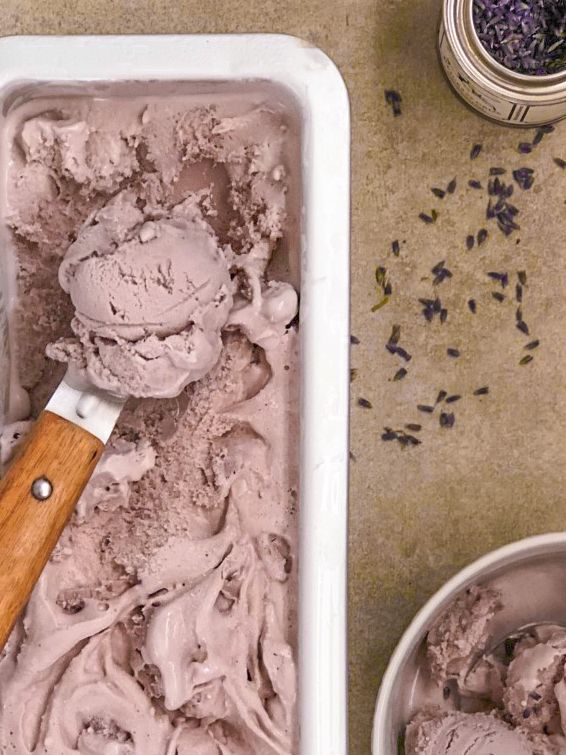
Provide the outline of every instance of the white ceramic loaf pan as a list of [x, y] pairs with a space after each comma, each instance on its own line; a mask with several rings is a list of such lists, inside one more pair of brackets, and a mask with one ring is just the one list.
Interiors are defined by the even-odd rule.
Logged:
[[[137, 82], [136, 87], [166, 94], [175, 84], [188, 92], [213, 92], [254, 82], [284, 91], [300, 119], [299, 231], [295, 234], [300, 268], [301, 310], [301, 398], [300, 537], [299, 571], [300, 591], [299, 647], [300, 755], [345, 755], [347, 748], [346, 643], [346, 586], [349, 336], [349, 153], [350, 143], [348, 98], [344, 83], [334, 64], [319, 50], [298, 39], [280, 35], [17, 37], [0, 39], [0, 110], [3, 117], [16, 100], [40, 95], [47, 89], [72, 86], [75, 94], [91, 94], [121, 86], [125, 82]], [[9, 360], [9, 314], [13, 283], [9, 260], [0, 254], [0, 422], [14, 410], [21, 399]]]

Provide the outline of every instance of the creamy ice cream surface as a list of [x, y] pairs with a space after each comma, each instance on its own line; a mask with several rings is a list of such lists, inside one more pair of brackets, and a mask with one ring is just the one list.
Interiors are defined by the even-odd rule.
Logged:
[[[0, 752], [21, 755], [290, 755], [297, 752], [296, 702], [298, 349], [295, 246], [298, 242], [298, 131], [289, 104], [256, 90], [238, 95], [154, 97], [59, 97], [25, 103], [10, 114], [4, 135], [6, 184], [2, 211], [17, 261], [19, 298], [14, 316], [18, 369], [36, 416], [70, 363], [79, 376], [99, 388], [130, 397], [107, 448], [0, 659]], [[3, 427], [0, 434], [1, 464], [4, 469], [34, 420], [32, 416]]]
[[566, 630], [559, 626], [545, 623], [498, 643], [493, 628], [494, 618], [505, 609], [505, 602], [497, 591], [491, 588], [473, 586], [454, 601], [437, 620], [428, 634], [423, 665], [420, 672], [434, 691], [435, 684], [440, 694], [426, 704], [422, 699], [423, 708], [409, 722], [405, 735], [405, 750], [407, 755], [472, 755], [563, 755], [566, 751]]

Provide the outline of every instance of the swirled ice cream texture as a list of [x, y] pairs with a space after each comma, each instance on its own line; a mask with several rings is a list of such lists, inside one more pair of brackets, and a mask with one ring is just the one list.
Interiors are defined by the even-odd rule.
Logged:
[[[7, 216], [19, 261], [20, 310], [16, 318], [21, 376], [37, 412], [60, 377], [57, 361], [68, 362], [97, 387], [145, 399], [126, 404], [119, 425], [0, 659], [0, 752], [53, 755], [289, 755], [297, 752], [296, 683], [297, 331], [297, 294], [289, 279], [269, 275], [270, 260], [287, 234], [288, 131], [283, 112], [256, 103], [232, 99], [214, 109], [184, 102], [164, 103], [65, 101], [17, 122]], [[20, 422], [2, 429], [0, 445], [3, 466], [8, 464], [31, 423]]]
[[426, 660], [422, 673], [429, 676], [432, 688], [437, 685], [441, 703], [431, 701], [408, 724], [405, 737], [406, 755], [545, 755], [561, 755], [566, 749], [566, 630], [558, 626], [543, 624], [514, 641], [498, 646], [494, 643], [492, 628], [495, 615], [505, 611], [505, 604], [497, 590], [474, 586], [463, 593], [437, 620], [429, 632], [426, 645]]

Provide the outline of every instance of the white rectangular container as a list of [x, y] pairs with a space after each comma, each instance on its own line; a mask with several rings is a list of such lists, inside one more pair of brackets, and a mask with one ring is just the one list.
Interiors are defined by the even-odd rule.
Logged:
[[[338, 70], [325, 54], [301, 40], [285, 35], [18, 37], [0, 39], [0, 117], [5, 114], [15, 98], [39, 93], [45, 86], [73, 86], [75, 94], [90, 94], [102, 84], [137, 82], [153, 87], [171, 82], [182, 83], [185, 90], [237, 86], [253, 81], [285, 89], [299, 111], [301, 123], [302, 206], [301, 221], [301, 422], [299, 600], [299, 710], [301, 755], [343, 755], [347, 752], [346, 577], [349, 353], [349, 151], [350, 143], [348, 94]], [[7, 255], [0, 251], [0, 422], [19, 395], [9, 359], [9, 318], [14, 278]]]

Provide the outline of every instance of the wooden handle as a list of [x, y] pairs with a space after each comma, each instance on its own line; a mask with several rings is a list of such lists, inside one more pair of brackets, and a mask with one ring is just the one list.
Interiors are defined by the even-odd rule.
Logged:
[[[44, 411], [38, 419], [5, 476], [0, 482], [0, 649], [4, 645], [16, 619], [25, 605], [71, 514], [102, 453], [104, 445], [98, 438], [81, 428], [51, 412]], [[52, 493], [44, 500], [38, 500], [32, 493], [32, 482], [44, 479], [52, 485]], [[48, 492], [49, 485], [45, 483], [35, 485], [35, 493]]]

